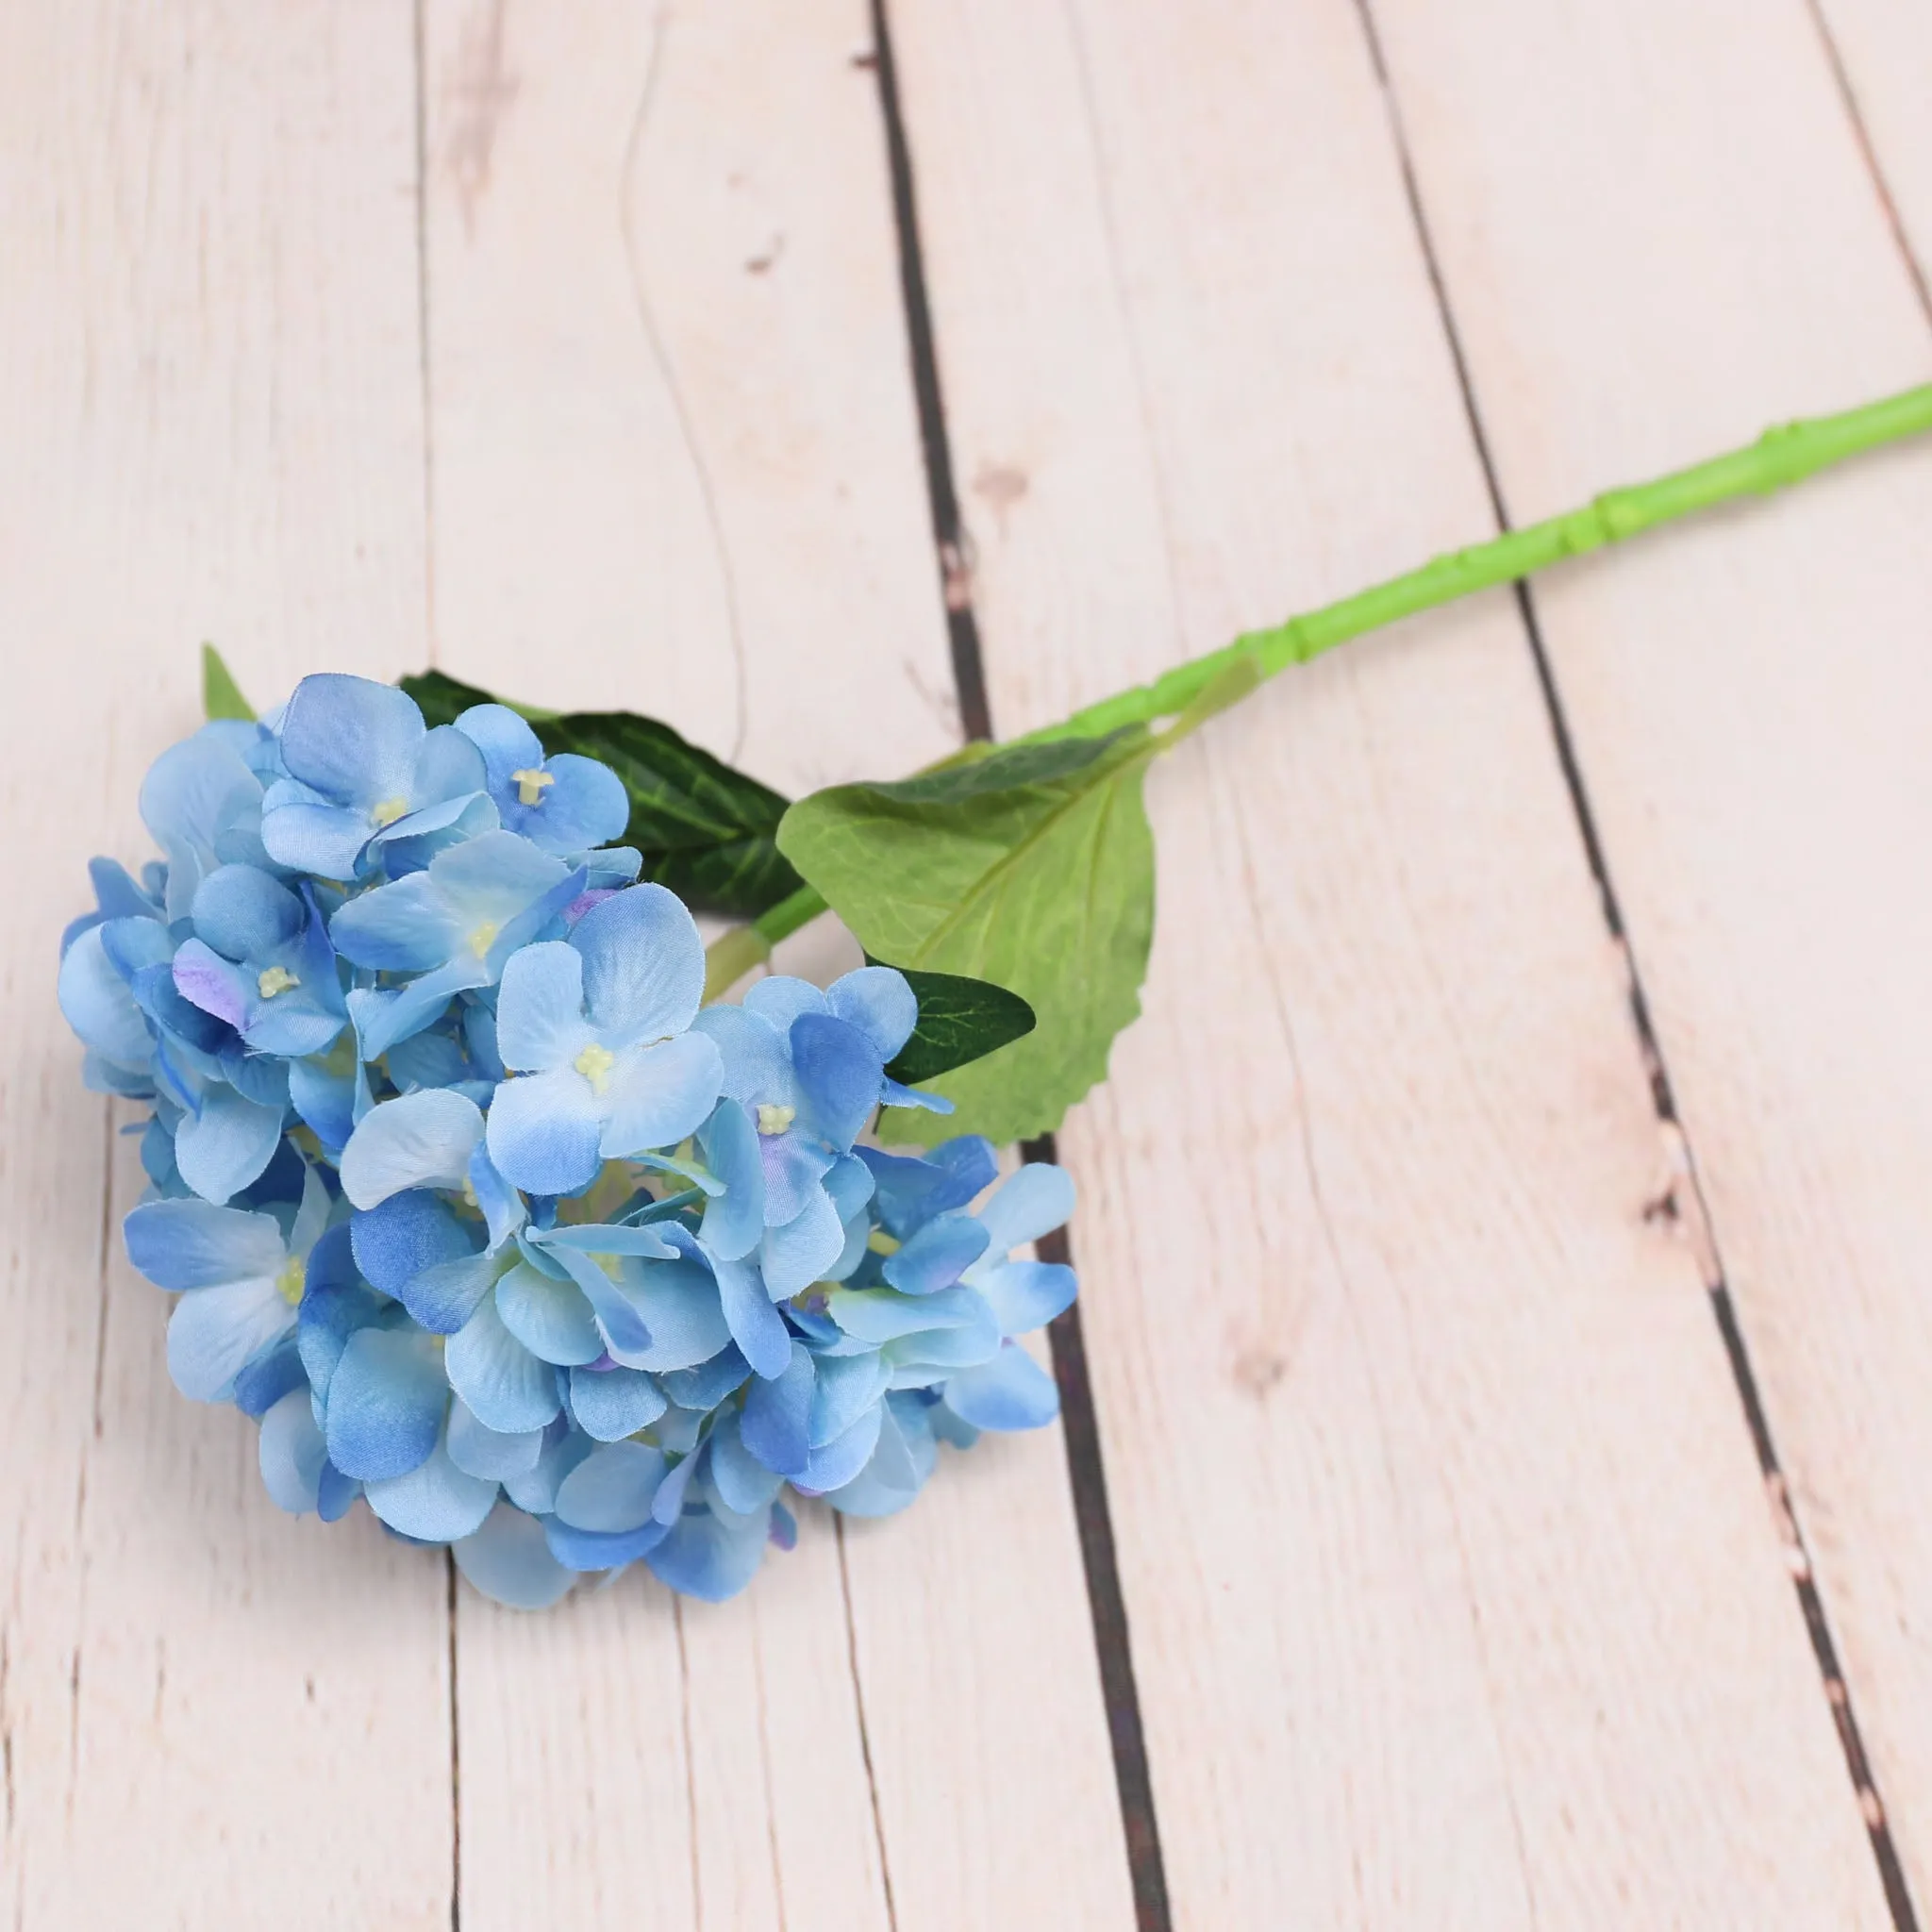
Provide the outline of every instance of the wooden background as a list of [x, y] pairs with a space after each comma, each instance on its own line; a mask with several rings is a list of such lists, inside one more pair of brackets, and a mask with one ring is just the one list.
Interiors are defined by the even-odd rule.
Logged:
[[1012, 1928], [1911, 1927], [1932, 1910], [1932, 450], [1910, 449], [1378, 637], [1283, 681], [1188, 744], [1152, 782], [1163, 907], [1143, 1017], [1058, 1143], [1079, 1180], [1085, 1374], [1060, 1337], [1074, 1426], [954, 1458], [909, 1517], [837, 1533], [821, 1514], [738, 1604], [678, 1607], [641, 1574], [537, 1618], [498, 1611], [373, 1526], [284, 1519], [258, 1490], [250, 1425], [175, 1396], [160, 1352], [165, 1299], [129, 1274], [113, 1230], [140, 1175], [56, 1014], [53, 962], [93, 851], [141, 857], [135, 791], [151, 756], [196, 722], [195, 645], [211, 637], [259, 698], [321, 667], [391, 676], [427, 663], [534, 700], [645, 708], [787, 789], [909, 770], [953, 745], [981, 702], [1009, 732], [1495, 526], [1932, 375], [1932, 0], [893, 0], [891, 54], [861, 0], [13, 0], [0, 8], [0, 610], [6, 906], [0, 939], [0, 1901], [17, 1932], [104, 1926], [1012, 1932]]

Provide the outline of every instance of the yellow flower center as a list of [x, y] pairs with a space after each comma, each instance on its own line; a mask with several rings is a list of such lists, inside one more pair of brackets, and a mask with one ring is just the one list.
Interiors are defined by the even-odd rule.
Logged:
[[520, 802], [525, 807], [537, 807], [541, 804], [544, 791], [556, 783], [554, 775], [540, 769], [521, 769], [511, 772], [510, 778], [517, 785]]
[[478, 959], [485, 957], [500, 933], [500, 925], [494, 922], [485, 921], [477, 925], [468, 936], [468, 945]]
[[585, 1047], [574, 1060], [575, 1069], [589, 1081], [594, 1093], [602, 1094], [608, 1084], [609, 1075], [616, 1063], [616, 1057], [603, 1045], [593, 1042]]
[[291, 1307], [298, 1306], [303, 1298], [306, 1282], [306, 1262], [303, 1257], [291, 1256], [287, 1259], [275, 1277], [275, 1288], [282, 1298]]
[[380, 801], [373, 808], [371, 814], [372, 820], [378, 828], [387, 827], [407, 814], [408, 807], [406, 797], [396, 795]]
[[898, 1252], [901, 1243], [882, 1228], [874, 1228], [868, 1238], [867, 1245], [874, 1252], [883, 1257], [889, 1257]]
[[282, 992], [297, 987], [300, 983], [297, 976], [279, 964], [263, 970], [258, 975], [258, 994], [265, 999], [270, 999]]
[[757, 1108], [757, 1129], [761, 1135], [775, 1136], [787, 1131], [795, 1118], [795, 1108], [788, 1105], [776, 1104], [759, 1104]]

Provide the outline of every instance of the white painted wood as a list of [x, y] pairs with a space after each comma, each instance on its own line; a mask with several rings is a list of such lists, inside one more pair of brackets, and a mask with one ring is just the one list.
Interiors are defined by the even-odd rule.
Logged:
[[[1112, 1082], [1072, 1118], [1060, 1142], [1086, 1191], [1074, 1235], [1175, 1921], [1180, 1926], [1881, 1925], [1889, 1923], [1693, 1256], [1645, 1209], [1668, 1175], [1623, 996], [1521, 631], [1502, 596], [1420, 623], [1287, 680], [1194, 741], [1153, 780], [1162, 906], [1144, 1018], [1115, 1048]], [[1009, 731], [1483, 531], [1488, 508], [1355, 7], [1079, 0], [1046, 14], [1017, 0], [940, 0], [899, 10], [898, 34], [950, 412], [973, 525], [995, 721]], [[1533, 256], [1575, 191], [1520, 223], [1513, 245]], [[1501, 61], [1503, 8], [1456, 70]], [[1452, 42], [1471, 10], [1417, 8]], [[1601, 395], [1601, 369], [1565, 372], [1577, 396]]]
[[190, 1405], [171, 1388], [161, 1349], [167, 1300], [125, 1266], [115, 1225], [142, 1185], [133, 1142], [112, 1139], [107, 1105], [79, 1088], [79, 1051], [57, 1014], [53, 975], [60, 926], [85, 905], [89, 856], [147, 857], [135, 795], [150, 758], [199, 722], [197, 644], [213, 636], [258, 700], [322, 666], [389, 675], [421, 654], [424, 601], [421, 414], [415, 331], [411, 52], [407, 15], [375, 4], [201, 5], [139, 9], [81, 4], [8, 9], [0, 19], [0, 606], [10, 735], [0, 771], [8, 914], [0, 932], [0, 1901], [13, 1927], [446, 1925], [451, 1868], [444, 1568], [385, 1540], [370, 1519], [331, 1527], [282, 1516], [260, 1491], [254, 1427], [232, 1411]]
[[1932, 98], [1932, 0], [1817, 0], [1822, 20], [1906, 241], [1924, 277], [1932, 283], [1932, 115], [1925, 110]]
[[[430, 1], [425, 10], [433, 549], [438, 660], [453, 674], [543, 702], [641, 708], [795, 792], [840, 777], [910, 770], [956, 743], [958, 730], [908, 373], [865, 7], [854, 0], [777, 8], [724, 0], [651, 10], [611, 3], [563, 10]], [[641, 1571], [549, 1618], [519, 1618], [462, 1594], [458, 1633], [465, 1932], [534, 1924], [874, 1927], [912, 1926], [1121, 1925], [1130, 1917], [1108, 1751], [1060, 1443], [1051, 1433], [949, 1464], [914, 1512], [841, 1546], [817, 1512], [741, 1603], [678, 1610]]]
[[[1924, 1502], [1932, 1336], [1925, 1260], [1932, 1244], [1932, 1025], [1924, 998], [1932, 943], [1924, 857], [1932, 841], [1924, 723], [1932, 712], [1932, 453], [1921, 446], [1551, 578], [1538, 604], [1750, 1348], [1890, 1817], [1924, 1913], [1932, 1898], [1932, 1520]], [[1535, 10], [1478, 5], [1450, 23], [1423, 0], [1379, 0], [1392, 71], [1511, 512], [1527, 520], [1598, 487], [1733, 443], [1772, 419], [1848, 404], [1932, 375], [1932, 341], [1804, 7], [1733, 0], [1576, 0]]]

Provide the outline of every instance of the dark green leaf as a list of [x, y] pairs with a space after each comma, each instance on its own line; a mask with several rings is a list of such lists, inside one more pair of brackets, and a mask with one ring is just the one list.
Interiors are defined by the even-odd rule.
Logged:
[[[616, 772], [632, 804], [625, 840], [643, 853], [643, 877], [670, 887], [696, 908], [750, 919], [796, 891], [802, 881], [777, 849], [774, 834], [789, 804], [783, 795], [737, 771], [658, 721], [625, 712], [557, 713], [512, 706], [531, 722], [548, 755], [568, 752], [597, 758]], [[448, 723], [473, 705], [504, 701], [433, 670], [401, 680], [432, 724]]]
[[903, 783], [849, 785], [819, 792], [792, 807], [779, 831], [780, 848], [840, 913], [869, 953], [908, 968], [969, 975], [1012, 990], [1036, 1010], [1038, 1028], [934, 1083], [958, 1108], [951, 1119], [895, 1113], [890, 1129], [924, 1141], [965, 1130], [1005, 1141], [1057, 1127], [1069, 1106], [1104, 1076], [1112, 1038], [1137, 1015], [1153, 926], [1153, 845], [1140, 793], [1147, 761], [1163, 741], [1137, 726], [1108, 737], [1016, 747]]
[[253, 722], [257, 714], [243, 696], [236, 681], [214, 645], [205, 642], [202, 648], [203, 696], [205, 716], [209, 720], [237, 720]]
[[901, 969], [919, 1003], [919, 1017], [914, 1031], [886, 1071], [891, 1077], [908, 1086], [921, 1085], [982, 1058], [1035, 1030], [1038, 1019], [1028, 1002], [1003, 987], [964, 975]]

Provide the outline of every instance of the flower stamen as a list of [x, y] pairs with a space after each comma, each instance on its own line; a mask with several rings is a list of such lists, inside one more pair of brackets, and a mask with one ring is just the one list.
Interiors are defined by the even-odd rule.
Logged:
[[795, 1120], [796, 1109], [790, 1105], [763, 1103], [757, 1107], [757, 1130], [761, 1136], [777, 1136], [787, 1131]]
[[517, 785], [520, 803], [525, 807], [534, 808], [542, 804], [544, 791], [556, 783], [554, 775], [541, 769], [519, 769], [510, 774], [511, 780]]
[[616, 1064], [616, 1056], [601, 1044], [593, 1041], [582, 1049], [573, 1063], [575, 1069], [590, 1082], [593, 1093], [601, 1095], [608, 1086], [609, 1075]]
[[269, 999], [300, 986], [300, 979], [282, 965], [275, 965], [262, 970], [258, 976], [258, 988], [260, 998]]
[[408, 800], [399, 794], [380, 801], [372, 808], [371, 817], [377, 828], [385, 828], [406, 816], [409, 808]]

